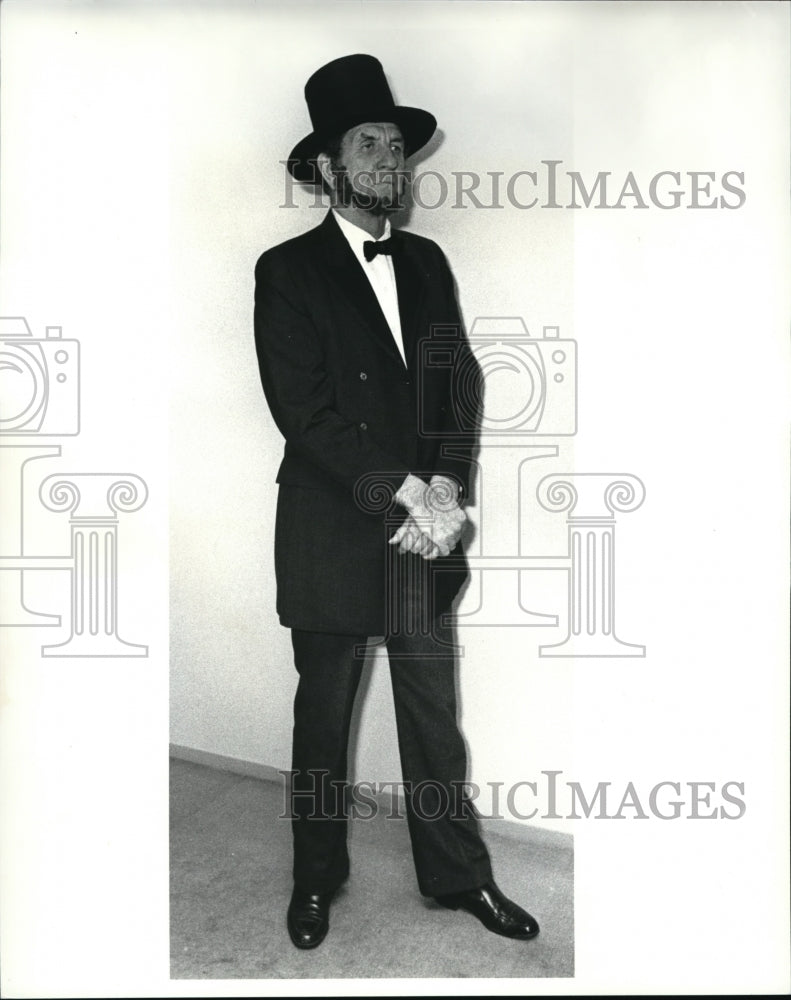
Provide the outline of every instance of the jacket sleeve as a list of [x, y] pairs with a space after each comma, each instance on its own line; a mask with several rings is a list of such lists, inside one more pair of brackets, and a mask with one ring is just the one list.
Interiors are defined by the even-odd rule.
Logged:
[[460, 486], [463, 497], [469, 497], [473, 456], [476, 452], [482, 405], [482, 375], [481, 370], [467, 339], [456, 296], [454, 279], [444, 255], [440, 249], [442, 278], [452, 322], [458, 327], [458, 339], [453, 368], [451, 374], [448, 399], [444, 403], [444, 426], [435, 470], [436, 474], [448, 476], [456, 480]]
[[395, 492], [410, 471], [400, 459], [382, 450], [363, 426], [340, 414], [335, 405], [336, 392], [326, 368], [319, 336], [303, 295], [296, 286], [288, 261], [270, 252], [260, 257], [256, 269], [254, 326], [256, 348], [264, 393], [275, 422], [290, 447], [351, 492], [363, 477], [372, 477]]

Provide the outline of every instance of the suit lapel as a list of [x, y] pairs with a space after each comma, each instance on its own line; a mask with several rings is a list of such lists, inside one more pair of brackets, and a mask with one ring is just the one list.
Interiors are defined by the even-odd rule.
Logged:
[[[345, 298], [358, 315], [374, 339], [390, 357], [403, 367], [403, 361], [374, 291], [346, 239], [330, 211], [320, 227], [330, 272]], [[409, 243], [397, 229], [391, 232], [398, 246], [393, 258], [401, 327], [408, 368], [413, 371], [418, 341], [422, 333], [427, 333], [419, 320], [426, 293], [426, 276]]]
[[393, 236], [397, 243], [397, 251], [393, 257], [398, 299], [400, 319], [408, 368], [414, 372], [416, 350], [422, 327], [419, 319], [426, 292], [426, 278], [408, 243], [399, 231], [393, 231]]
[[[345, 298], [360, 318], [364, 326], [383, 350], [403, 367], [403, 362], [390, 329], [371, 285], [347, 241], [330, 212], [322, 224], [322, 233], [330, 272]], [[399, 308], [401, 298], [399, 289]]]

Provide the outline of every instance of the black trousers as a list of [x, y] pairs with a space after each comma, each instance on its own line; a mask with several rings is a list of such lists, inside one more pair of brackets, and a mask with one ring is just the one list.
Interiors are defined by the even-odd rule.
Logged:
[[[396, 717], [408, 825], [419, 889], [425, 896], [437, 896], [481, 886], [491, 878], [491, 864], [472, 805], [461, 792], [466, 777], [467, 763], [465, 746], [457, 725], [452, 630], [435, 621], [430, 629], [408, 628], [386, 638]], [[300, 678], [294, 704], [292, 807], [295, 884], [312, 892], [335, 890], [349, 874], [347, 805], [338, 791], [347, 781], [347, 749], [353, 706], [364, 660], [354, 652], [366, 643], [366, 637], [292, 630], [295, 664]]]

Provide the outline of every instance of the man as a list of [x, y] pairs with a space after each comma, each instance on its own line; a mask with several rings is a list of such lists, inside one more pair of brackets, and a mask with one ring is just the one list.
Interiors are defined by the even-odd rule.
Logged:
[[[457, 726], [452, 633], [443, 618], [468, 574], [460, 539], [466, 516], [460, 504], [468, 485], [470, 458], [457, 445], [464, 431], [453, 398], [453, 373], [475, 365], [462, 333], [452, 276], [440, 248], [427, 239], [391, 229], [389, 216], [402, 205], [406, 158], [426, 144], [437, 126], [432, 114], [394, 104], [381, 64], [370, 55], [353, 55], [330, 62], [311, 77], [304, 90], [314, 130], [293, 150], [288, 167], [297, 180], [323, 184], [334, 205], [320, 226], [261, 255], [256, 268], [255, 336], [263, 387], [274, 418], [285, 438], [275, 531], [275, 562], [280, 623], [290, 628], [299, 682], [294, 705], [292, 804], [294, 851], [294, 888], [286, 920], [291, 939], [298, 948], [316, 948], [328, 933], [330, 901], [349, 871], [344, 785], [350, 720], [367, 636], [386, 637], [411, 842], [420, 892], [448, 907], [472, 912], [490, 931], [525, 940], [539, 933], [536, 921], [498, 891], [473, 809], [462, 792], [467, 766], [465, 747]], [[422, 342], [437, 328], [451, 332], [438, 364], [429, 364]]]

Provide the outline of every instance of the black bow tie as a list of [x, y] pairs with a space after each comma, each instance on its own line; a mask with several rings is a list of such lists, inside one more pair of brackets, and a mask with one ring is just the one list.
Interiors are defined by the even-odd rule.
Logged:
[[380, 241], [374, 241], [368, 240], [363, 243], [363, 249], [365, 260], [369, 262], [373, 260], [378, 254], [393, 255], [393, 237]]

